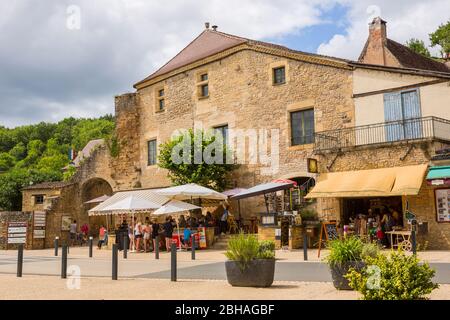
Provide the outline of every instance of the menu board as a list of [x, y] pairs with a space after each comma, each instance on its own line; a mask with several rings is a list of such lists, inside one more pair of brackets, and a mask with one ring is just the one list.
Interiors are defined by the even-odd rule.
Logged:
[[436, 189], [435, 192], [436, 203], [437, 221], [440, 222], [450, 222], [450, 189]]

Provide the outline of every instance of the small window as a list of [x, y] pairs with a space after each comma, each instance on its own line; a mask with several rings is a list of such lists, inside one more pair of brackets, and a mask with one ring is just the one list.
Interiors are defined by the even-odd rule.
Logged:
[[208, 73], [202, 73], [197, 76], [197, 89], [198, 97], [201, 98], [205, 98], [209, 97], [209, 88], [208, 79], [209, 81]]
[[209, 94], [209, 89], [207, 84], [203, 85], [201, 87], [201, 97], [207, 97]]
[[297, 145], [310, 144], [314, 142], [314, 109], [306, 109], [308, 110], [303, 110], [290, 113], [291, 127], [291, 145], [293, 146]]
[[148, 141], [148, 164], [149, 166], [154, 165], [156, 165], [157, 159], [157, 140], [155, 139]]
[[44, 195], [37, 195], [33, 196], [35, 197], [35, 204], [43, 204], [44, 202]]
[[164, 89], [160, 89], [156, 91], [158, 92], [157, 93], [156, 102], [157, 100], [156, 106], [156, 110], [159, 111], [163, 111], [165, 108], [165, 94]]
[[284, 66], [282, 67], [278, 67], [273, 69], [273, 83], [276, 84], [284, 84], [285, 82], [285, 68]]
[[220, 133], [222, 137], [224, 145], [227, 145], [228, 143], [228, 125], [224, 125], [222, 126], [214, 127], [214, 131]]

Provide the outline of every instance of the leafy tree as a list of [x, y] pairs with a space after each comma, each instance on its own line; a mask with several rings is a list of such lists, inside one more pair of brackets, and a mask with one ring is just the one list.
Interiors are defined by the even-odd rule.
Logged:
[[408, 47], [413, 51], [426, 57], [430, 58], [432, 56], [431, 55], [428, 49], [423, 41], [415, 38], [411, 38], [410, 40], [406, 42], [407, 47]]
[[182, 134], [178, 135], [160, 146], [159, 163], [159, 167], [169, 170], [169, 177], [175, 185], [190, 183], [194, 183], [219, 190], [225, 189], [227, 176], [236, 166], [232, 162], [226, 161], [227, 155], [231, 156], [231, 151], [222, 143], [222, 139], [218, 136], [211, 135], [202, 131], [196, 131], [190, 130]]
[[72, 131], [73, 137], [72, 143], [77, 150], [81, 150], [88, 142], [94, 139], [106, 138], [110, 135], [114, 128], [114, 123], [110, 121], [101, 119], [94, 120], [92, 119], [88, 119], [82, 121], [75, 126]]
[[10, 155], [15, 158], [16, 161], [19, 161], [25, 158], [27, 154], [27, 149], [25, 145], [21, 142], [20, 142], [14, 146], [9, 152]]
[[8, 153], [4, 152], [2, 153], [0, 153], [0, 172], [3, 172], [8, 170], [14, 166], [15, 162], [15, 158]]
[[450, 19], [447, 23], [443, 24], [440, 25], [436, 31], [430, 34], [429, 35], [432, 47], [438, 45], [441, 47], [441, 52], [443, 56], [447, 56], [450, 55]]

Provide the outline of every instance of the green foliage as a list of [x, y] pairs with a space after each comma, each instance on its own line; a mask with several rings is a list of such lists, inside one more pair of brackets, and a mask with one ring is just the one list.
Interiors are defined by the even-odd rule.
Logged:
[[[435, 272], [427, 263], [421, 263], [416, 255], [407, 255], [403, 252], [399, 251], [394, 251], [388, 256], [379, 254], [374, 257], [368, 257], [365, 259], [367, 267], [359, 272], [352, 268], [345, 277], [349, 280], [349, 285], [363, 295], [363, 300], [410, 300], [425, 299], [438, 285], [432, 282]], [[374, 272], [373, 270], [379, 270]]]
[[431, 46], [435, 47], [433, 46], [439, 45], [441, 48], [441, 53], [444, 55], [449, 55], [450, 53], [450, 21], [446, 22], [448, 23], [442, 24], [440, 25], [436, 31], [430, 34], [429, 35], [431, 43]]
[[312, 209], [305, 209], [300, 212], [300, 215], [302, 219], [302, 221], [314, 221], [318, 220], [318, 216], [316, 211]]
[[[226, 185], [226, 178], [230, 171], [235, 169], [236, 165], [227, 163], [226, 156], [232, 154], [223, 143], [221, 150], [216, 150], [214, 147], [218, 141], [214, 135], [210, 135], [202, 131], [196, 131], [190, 130], [184, 134], [180, 134], [169, 141], [159, 146], [160, 149], [158, 165], [162, 168], [169, 170], [169, 177], [175, 185], [194, 183], [219, 190], [223, 190]], [[203, 156], [210, 152], [213, 158], [222, 160], [220, 164], [219, 161], [212, 161], [208, 163]], [[202, 156], [202, 160], [196, 163], [196, 152]], [[174, 161], [174, 155], [177, 156], [180, 161]]]
[[272, 241], [268, 241], [258, 242], [257, 237], [253, 235], [247, 235], [240, 233], [229, 240], [228, 244], [228, 248], [225, 253], [226, 257], [230, 260], [236, 261], [242, 271], [246, 269], [251, 261], [257, 259], [275, 259], [275, 243]]
[[68, 118], [56, 123], [48, 123], [42, 122], [38, 124], [22, 126], [10, 129], [0, 126], [0, 210], [21, 210], [21, 189], [31, 183], [39, 183], [45, 181], [57, 181], [70, 178], [74, 173], [75, 169], [71, 169], [63, 175], [62, 169], [69, 164], [68, 152], [73, 146], [77, 150], [81, 150], [89, 140], [110, 137], [114, 128], [114, 118], [110, 115], [97, 119], [82, 119]]
[[69, 165], [65, 171], [64, 170], [63, 177], [63, 181], [68, 181], [74, 176], [76, 172], [76, 168], [74, 166], [70, 165], [70, 167]]
[[423, 41], [415, 38], [411, 38], [410, 40], [406, 42], [406, 46], [410, 48], [413, 51], [426, 57], [430, 58], [432, 56], [431, 55], [428, 49]]
[[118, 157], [120, 151], [120, 147], [118, 139], [116, 135], [112, 135], [105, 140], [108, 148], [112, 157]]
[[326, 258], [327, 263], [332, 266], [337, 265], [341, 265], [344, 263], [351, 261], [360, 261], [364, 260], [368, 256], [374, 256], [379, 253], [378, 247], [374, 244], [366, 244], [358, 237], [352, 236], [341, 239], [337, 239], [328, 241], [327, 246], [330, 250], [329, 254]]

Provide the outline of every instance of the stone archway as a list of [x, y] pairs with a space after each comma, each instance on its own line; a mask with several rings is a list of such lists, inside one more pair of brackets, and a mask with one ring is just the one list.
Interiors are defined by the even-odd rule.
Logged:
[[89, 223], [90, 234], [97, 236], [100, 225], [105, 224], [111, 224], [111, 219], [107, 216], [88, 216], [88, 210], [93, 208], [98, 204], [86, 204], [87, 201], [91, 200], [104, 195], [108, 195], [109, 196], [113, 194], [113, 189], [109, 183], [104, 179], [96, 177], [97, 178], [92, 178], [83, 183], [81, 190], [82, 209], [82, 213], [80, 217], [80, 226], [85, 223]]

